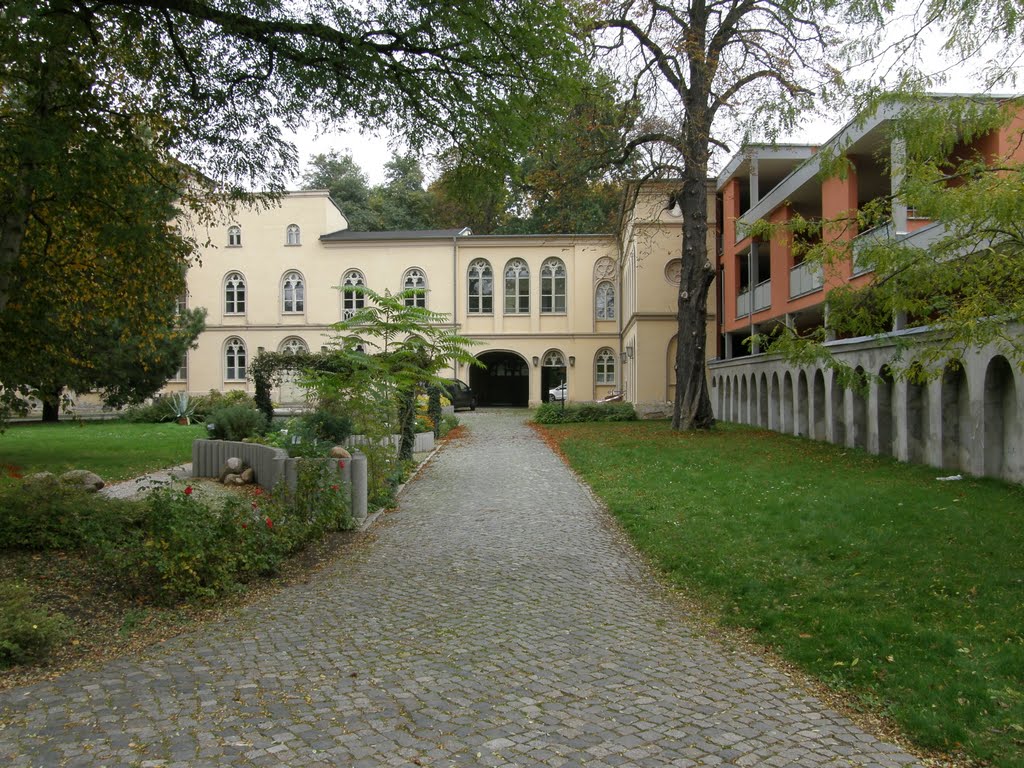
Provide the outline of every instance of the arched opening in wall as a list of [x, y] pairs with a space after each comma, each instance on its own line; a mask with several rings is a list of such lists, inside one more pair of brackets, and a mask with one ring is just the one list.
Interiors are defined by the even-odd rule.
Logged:
[[884, 365], [879, 371], [879, 382], [877, 386], [877, 416], [876, 420], [878, 436], [879, 454], [891, 456], [895, 455], [893, 435], [893, 403], [894, 381], [892, 374], [888, 366]]
[[827, 433], [825, 383], [823, 372], [819, 369], [816, 369], [813, 379], [813, 427], [812, 436], [814, 439], [823, 441], [827, 439]]
[[768, 382], [766, 374], [761, 374], [758, 396], [759, 400], [758, 405], [758, 425], [765, 428], [769, 427], [769, 405]]
[[1012, 470], [1016, 465], [1017, 439], [1017, 410], [1015, 386], [1012, 368], [1004, 357], [996, 356], [990, 361], [986, 371], [984, 395], [984, 471], [986, 475], [1012, 479]]
[[731, 417], [733, 422], [740, 422], [740, 403], [739, 378], [735, 376], [733, 378], [733, 396], [731, 412]]
[[846, 422], [844, 402], [845, 389], [834, 374], [831, 383], [832, 433], [832, 442], [838, 445], [846, 445]]
[[810, 435], [809, 422], [809, 397], [806, 371], [801, 370], [798, 375], [797, 382], [797, 400], [796, 404], [797, 416], [797, 434], [803, 437], [807, 437]]
[[727, 376], [725, 382], [725, 405], [723, 413], [723, 421], [733, 421], [731, 410], [732, 410], [732, 378]]
[[926, 454], [926, 446], [928, 401], [927, 386], [913, 381], [908, 381], [906, 388], [907, 460], [916, 463], [924, 463]]
[[485, 364], [487, 368], [470, 367], [469, 372], [469, 384], [475, 394], [479, 405], [488, 406], [500, 406], [527, 407], [529, 399], [529, 368], [526, 359], [514, 352], [504, 351], [490, 351], [477, 355], [478, 359]]
[[969, 465], [967, 458], [965, 429], [970, 422], [968, 387], [966, 376], [960, 362], [950, 362], [944, 370], [941, 382], [942, 424], [942, 463], [945, 468], [954, 470], [967, 469]]
[[[568, 393], [567, 370], [564, 356], [560, 350], [549, 350], [541, 357], [541, 401], [568, 402]], [[567, 385], [563, 388], [564, 400], [560, 400], [551, 395], [551, 390], [559, 387], [563, 384]]]
[[739, 421], [742, 423], [749, 423], [748, 418], [749, 405], [748, 392], [748, 385], [747, 376], [743, 375], [740, 380], [740, 406]]
[[853, 410], [853, 435], [855, 447], [866, 450], [868, 446], [867, 392], [868, 384], [866, 373], [863, 367], [859, 366], [854, 371], [855, 380], [854, 385], [851, 389], [851, 394]]
[[756, 374], [752, 374], [750, 378], [749, 387], [748, 423], [754, 425], [758, 425], [758, 386]]
[[716, 403], [715, 414], [717, 419], [724, 421], [724, 381], [723, 377], [716, 377], [714, 381], [716, 393]]
[[790, 434], [794, 434], [794, 415], [793, 380], [790, 372], [786, 371], [783, 378], [782, 419], [782, 428], [785, 433]]
[[770, 404], [770, 410], [769, 419], [767, 423], [768, 428], [775, 430], [780, 430], [780, 384], [777, 372], [772, 374], [769, 396]]

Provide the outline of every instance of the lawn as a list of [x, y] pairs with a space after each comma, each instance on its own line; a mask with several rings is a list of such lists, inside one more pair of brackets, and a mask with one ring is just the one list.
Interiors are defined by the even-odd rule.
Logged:
[[937, 481], [944, 471], [908, 465], [827, 444], [726, 424], [709, 433], [675, 434], [664, 421], [623, 424], [582, 424], [544, 428], [575, 468], [607, 504], [642, 550], [680, 587], [727, 623], [753, 629], [756, 638], [865, 709], [888, 716], [922, 747], [959, 753], [1006, 768], [1024, 764], [1024, 488], [989, 480]]
[[193, 439], [205, 437], [205, 428], [200, 425], [157, 424], [106, 421], [102, 422], [64, 422], [53, 424], [11, 424], [0, 435], [0, 482], [11, 475], [24, 475], [45, 470], [57, 473], [70, 469], [89, 469], [109, 483], [129, 479], [149, 471], [177, 465], [191, 461], [191, 447]]

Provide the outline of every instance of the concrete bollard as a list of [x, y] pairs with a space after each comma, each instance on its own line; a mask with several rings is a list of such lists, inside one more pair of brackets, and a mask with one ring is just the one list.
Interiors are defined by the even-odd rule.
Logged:
[[368, 515], [368, 503], [367, 499], [368, 491], [368, 467], [366, 455], [360, 452], [354, 451], [350, 460], [346, 462], [346, 469], [351, 468], [351, 488], [352, 492], [351, 503], [351, 512], [355, 521], [361, 525]]

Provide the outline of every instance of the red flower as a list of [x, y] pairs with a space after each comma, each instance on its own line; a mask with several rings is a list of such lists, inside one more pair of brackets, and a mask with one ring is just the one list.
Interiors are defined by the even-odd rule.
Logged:
[[338, 468], [340, 469], [344, 469], [345, 467], [345, 463], [343, 460], [339, 460], [338, 463]]
[[247, 529], [248, 526], [247, 523], [243, 522], [241, 525], [241, 526], [243, 529]]
[[254, 500], [251, 504], [252, 509], [254, 510], [258, 510], [259, 506], [257, 502]]
[[265, 521], [267, 528], [269, 529], [273, 527], [273, 522], [268, 516]]
[[191, 495], [193, 493], [193, 489], [192, 486], [186, 486], [183, 492], [187, 496]]
[[331, 489], [336, 492], [340, 490], [339, 485], [335, 484], [333, 485], [331, 485]]

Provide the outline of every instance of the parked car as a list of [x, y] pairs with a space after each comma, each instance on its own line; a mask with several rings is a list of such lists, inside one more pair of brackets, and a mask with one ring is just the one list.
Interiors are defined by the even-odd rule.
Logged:
[[448, 379], [444, 384], [445, 394], [451, 402], [455, 410], [462, 408], [468, 408], [472, 411], [476, 409], [477, 405], [477, 399], [471, 388], [459, 379]]
[[549, 401], [554, 402], [564, 401], [566, 399], [567, 389], [567, 384], [563, 382], [563, 383], [549, 391]]

